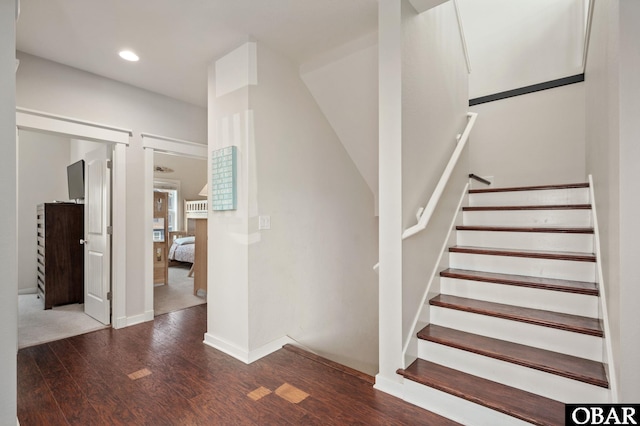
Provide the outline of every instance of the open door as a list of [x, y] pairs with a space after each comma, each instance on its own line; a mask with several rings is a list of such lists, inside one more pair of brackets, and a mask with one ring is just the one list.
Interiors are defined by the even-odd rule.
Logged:
[[85, 274], [84, 293], [85, 313], [105, 324], [110, 324], [111, 310], [111, 259], [111, 209], [110, 202], [111, 184], [110, 161], [110, 145], [105, 145], [85, 155], [85, 237], [83, 241], [85, 248]]

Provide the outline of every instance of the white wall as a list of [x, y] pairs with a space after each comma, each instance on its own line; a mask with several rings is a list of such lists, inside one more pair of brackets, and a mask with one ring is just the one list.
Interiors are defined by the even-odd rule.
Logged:
[[619, 245], [620, 232], [618, 217], [620, 213], [619, 182], [617, 174], [619, 173], [619, 112], [617, 63], [618, 53], [618, 1], [597, 2], [594, 13], [587, 66], [585, 71], [586, 111], [586, 158], [587, 172], [593, 175], [602, 251], [602, 264], [604, 276], [604, 289], [607, 295], [608, 308], [614, 349], [614, 357], [619, 360], [620, 344], [620, 324]]
[[470, 171], [480, 176], [494, 176], [493, 186], [514, 186], [586, 182], [585, 161], [585, 88], [583, 82], [557, 88], [473, 106], [470, 110], [479, 114], [478, 118], [469, 142]]
[[619, 367], [622, 401], [629, 403], [640, 400], [640, 367], [638, 361], [640, 357], [640, 312], [637, 307], [640, 296], [640, 288], [637, 284], [637, 263], [638, 259], [637, 238], [640, 233], [640, 224], [638, 220], [638, 212], [640, 208], [640, 193], [637, 186], [640, 181], [640, 130], [638, 126], [638, 117], [640, 117], [640, 51], [638, 42], [640, 38], [640, 2], [631, 0], [621, 0], [620, 5], [619, 75], [620, 93], [620, 229], [620, 324], [621, 350]]
[[[404, 40], [402, 64], [402, 213], [404, 229], [416, 224], [416, 209], [425, 206], [441, 176], [457, 144], [456, 135], [462, 133], [467, 122], [468, 102], [468, 74], [453, 2], [448, 2], [417, 16], [411, 6], [403, 2], [403, 22]], [[448, 230], [448, 224], [453, 216], [466, 179], [464, 169], [458, 169], [431, 225], [424, 233], [403, 241], [403, 285], [402, 289], [403, 307], [403, 336], [407, 336], [412, 322], [421, 305], [422, 296]]]
[[17, 106], [133, 130], [134, 135], [127, 150], [127, 254], [126, 283], [127, 317], [135, 317], [144, 314], [145, 287], [143, 266], [144, 241], [145, 237], [144, 216], [141, 203], [145, 196], [144, 183], [144, 155], [140, 133], [155, 134], [185, 140], [206, 141], [206, 110], [186, 103], [36, 57], [18, 52], [21, 63], [17, 75]]
[[17, 269], [11, 266], [17, 264], [17, 177], [16, 150], [14, 142], [16, 136], [15, 101], [15, 22], [16, 2], [12, 0], [0, 0], [0, 139], [3, 145], [3, 151], [0, 157], [0, 192], [4, 204], [3, 213], [3, 225], [0, 229], [0, 264], [4, 265], [2, 283], [0, 287], [0, 357], [0, 424], [15, 425], [17, 420], [16, 397], [17, 382], [16, 378], [17, 326]]
[[377, 34], [373, 34], [348, 43], [300, 67], [301, 77], [347, 151], [377, 200], [378, 188], [378, 81], [377, 67], [378, 55]]
[[[210, 91], [211, 149], [232, 145], [238, 146], [238, 209], [230, 212], [213, 212], [209, 214], [210, 264], [214, 273], [209, 275], [207, 342], [248, 358], [287, 335], [329, 359], [374, 374], [377, 368], [377, 292], [373, 267], [377, 248], [375, 219], [372, 214], [373, 198], [370, 190], [301, 80], [296, 66], [279, 54], [258, 43], [256, 59], [237, 61], [240, 68], [257, 62], [257, 83], [237, 89], [218, 97]], [[258, 215], [270, 215], [271, 230], [258, 230]], [[239, 50], [245, 55], [253, 55], [255, 51], [250, 43]], [[214, 86], [216, 67], [212, 67], [210, 87]]]
[[70, 163], [70, 142], [68, 138], [27, 131], [20, 131], [18, 149], [18, 277], [19, 291], [35, 293], [37, 285], [36, 280], [36, 252], [35, 248], [36, 234], [36, 211], [37, 205], [45, 202], [68, 201], [68, 193], [66, 168]]
[[[377, 258], [377, 223], [373, 215], [374, 198], [370, 189], [299, 76], [296, 67], [283, 56], [258, 44], [258, 84], [250, 93], [251, 106], [255, 112], [255, 137], [257, 214], [271, 216], [271, 230], [260, 232], [260, 240], [250, 246], [249, 268], [250, 290], [250, 344], [253, 349], [285, 334], [332, 360], [371, 374], [376, 374], [378, 363], [378, 323], [376, 276], [372, 268]], [[257, 224], [257, 217], [250, 215], [250, 226]], [[293, 308], [290, 315], [286, 313], [288, 305]]]
[[99, 149], [102, 145], [102, 143], [98, 142], [87, 141], [74, 139], [70, 139], [70, 154], [69, 163], [71, 164], [85, 158], [86, 154], [96, 149]]
[[173, 172], [166, 173], [154, 172], [154, 179], [163, 179], [176, 180], [180, 182], [180, 191], [178, 203], [178, 225], [181, 230], [186, 230], [184, 218], [184, 200], [192, 200], [205, 199], [206, 197], [200, 196], [199, 193], [207, 181], [207, 161], [203, 159], [198, 159], [175, 155], [165, 154], [158, 152], [154, 152], [154, 162], [155, 166], [161, 165], [173, 169]]
[[640, 338], [637, 325], [640, 321], [640, 314], [636, 304], [640, 297], [640, 291], [637, 285], [637, 236], [639, 232], [637, 220], [637, 211], [640, 206], [640, 197], [637, 190], [639, 174], [640, 153], [638, 149], [639, 132], [637, 126], [637, 118], [640, 111], [638, 92], [640, 85], [640, 55], [637, 42], [640, 32], [637, 23], [640, 19], [640, 3], [630, 0], [620, 0], [607, 2], [596, 2], [591, 41], [586, 73], [587, 147], [587, 172], [593, 174], [603, 253], [603, 265], [613, 345], [621, 402], [632, 402], [640, 400], [640, 369], [637, 361], [640, 355]]
[[[253, 157], [253, 115], [249, 108], [249, 89], [246, 82], [242, 84], [242, 88], [228, 92], [224, 89], [216, 91], [217, 73], [216, 61], [209, 67], [208, 88], [208, 113], [209, 123], [208, 130], [209, 152], [232, 145], [238, 148], [237, 181], [237, 209], [225, 212], [208, 212], [208, 243], [207, 324], [206, 343], [232, 354], [241, 359], [249, 354], [248, 273], [249, 269], [248, 252], [248, 245], [253, 237], [249, 231], [249, 162]], [[229, 66], [238, 68], [238, 74], [243, 74], [243, 67], [248, 66], [241, 60]], [[218, 92], [226, 94], [217, 96]], [[255, 56], [252, 62], [255, 67]]]
[[524, 1], [500, 0], [458, 0], [469, 52], [472, 71], [469, 82], [469, 94], [471, 99], [582, 73], [582, 57], [584, 41], [585, 0], [546, 0]]

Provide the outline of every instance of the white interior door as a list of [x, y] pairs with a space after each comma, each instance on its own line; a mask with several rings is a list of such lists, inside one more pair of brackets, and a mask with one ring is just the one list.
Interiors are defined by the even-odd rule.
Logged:
[[111, 310], [110, 302], [111, 282], [111, 264], [110, 260], [111, 246], [110, 224], [111, 219], [110, 208], [111, 179], [110, 168], [110, 146], [106, 144], [101, 147], [86, 154], [85, 159], [85, 273], [84, 293], [85, 313], [105, 324], [110, 324]]

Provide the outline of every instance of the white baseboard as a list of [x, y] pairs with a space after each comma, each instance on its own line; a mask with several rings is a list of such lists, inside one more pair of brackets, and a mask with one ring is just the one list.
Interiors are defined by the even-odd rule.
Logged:
[[396, 397], [400, 399], [404, 399], [404, 379], [400, 376], [396, 375], [396, 380], [385, 377], [378, 373], [375, 377], [375, 381], [374, 388], [381, 391]]
[[280, 349], [286, 344], [295, 344], [295, 341], [287, 336], [284, 336], [265, 345], [253, 351], [249, 351], [239, 347], [233, 343], [226, 341], [211, 334], [205, 332], [204, 341], [205, 344], [212, 347], [245, 363], [245, 364], [249, 364], [274, 352]]
[[139, 324], [150, 321], [154, 320], [154, 311], [150, 310], [142, 314], [136, 315], [129, 317], [121, 317], [114, 320], [112, 326], [114, 329], [118, 329], [127, 327]]
[[30, 294], [37, 294], [37, 287], [30, 287], [32, 288], [27, 288], [19, 289], [18, 292], [19, 295]]

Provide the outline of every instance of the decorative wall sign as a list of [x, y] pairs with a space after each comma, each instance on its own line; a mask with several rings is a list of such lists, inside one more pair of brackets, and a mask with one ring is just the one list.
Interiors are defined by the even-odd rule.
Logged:
[[236, 210], [237, 206], [237, 146], [230, 146], [212, 152], [212, 205], [212, 209], [215, 211]]

